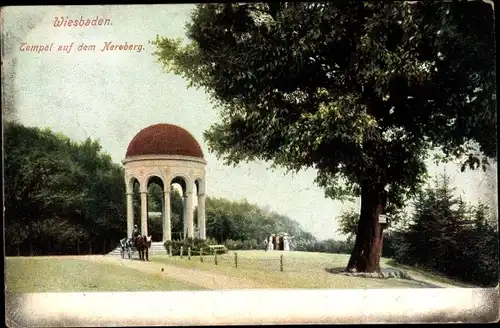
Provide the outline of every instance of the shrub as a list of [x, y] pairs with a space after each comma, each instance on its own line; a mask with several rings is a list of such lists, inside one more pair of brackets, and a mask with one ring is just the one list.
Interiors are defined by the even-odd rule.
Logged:
[[344, 254], [348, 254], [352, 251], [353, 245], [353, 241], [348, 241], [330, 240], [318, 241], [298, 240], [295, 245], [294, 250], [300, 251], [315, 252], [331, 253]]
[[235, 240], [229, 239], [225, 241], [225, 246], [230, 250], [250, 250], [263, 249], [263, 244], [258, 242], [257, 239], [241, 240]]
[[[210, 255], [210, 250], [209, 245], [216, 245], [215, 240], [211, 239], [203, 240], [198, 239], [186, 238], [185, 240], [169, 241], [165, 241], [164, 245], [168, 253], [170, 245], [172, 248], [172, 256], [179, 256], [180, 254], [181, 247], [183, 247], [183, 255], [187, 257], [188, 247], [191, 247], [191, 256], [195, 256], [200, 254], [200, 248], [202, 251], [202, 255]], [[225, 251], [219, 250], [218, 253], [225, 253]]]

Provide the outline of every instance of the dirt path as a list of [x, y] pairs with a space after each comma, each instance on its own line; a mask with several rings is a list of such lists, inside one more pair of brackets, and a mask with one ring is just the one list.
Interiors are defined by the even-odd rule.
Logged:
[[[59, 258], [71, 258], [99, 263], [104, 263], [127, 267], [136, 270], [161, 277], [174, 279], [185, 282], [205, 288], [214, 290], [271, 288], [262, 282], [237, 277], [233, 277], [215, 273], [179, 267], [165, 263], [147, 262], [136, 260], [122, 259], [118, 257], [101, 255], [88, 255], [86, 256], [62, 256]], [[414, 271], [407, 270], [408, 274], [415, 280], [427, 285], [426, 287], [441, 288], [457, 288], [458, 286], [437, 281], [423, 276]]]
[[[145, 273], [152, 274], [162, 277], [175, 279], [181, 281], [190, 283], [202, 287], [215, 290], [234, 289], [243, 289], [270, 288], [259, 282], [234, 277], [230, 277], [214, 273], [178, 267], [162, 263], [146, 262], [135, 260], [123, 259], [116, 257], [97, 255], [92, 256], [80, 256], [74, 257], [78, 259], [101, 263], [106, 263], [125, 266]], [[162, 267], [164, 270], [162, 273]]]

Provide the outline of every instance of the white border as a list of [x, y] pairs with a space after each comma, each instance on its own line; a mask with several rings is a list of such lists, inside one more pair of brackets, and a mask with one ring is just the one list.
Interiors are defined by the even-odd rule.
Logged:
[[69, 293], [6, 294], [6, 322], [12, 327], [41, 326], [63, 327], [76, 326], [116, 326], [215, 325], [295, 324], [376, 323], [464, 322], [496, 322], [499, 317], [499, 287], [488, 289], [459, 288], [445, 289], [382, 289], [350, 290], [245, 290], [160, 292]]

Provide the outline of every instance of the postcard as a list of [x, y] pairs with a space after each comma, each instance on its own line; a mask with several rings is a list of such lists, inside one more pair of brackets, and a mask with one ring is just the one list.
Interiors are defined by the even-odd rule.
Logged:
[[2, 105], [6, 324], [12, 327], [43, 326], [101, 326], [466, 322], [495, 322], [499, 316], [498, 261], [498, 216], [494, 10], [490, 2], [354, 2], [337, 3], [289, 2], [265, 3], [50, 6], [2, 7]]

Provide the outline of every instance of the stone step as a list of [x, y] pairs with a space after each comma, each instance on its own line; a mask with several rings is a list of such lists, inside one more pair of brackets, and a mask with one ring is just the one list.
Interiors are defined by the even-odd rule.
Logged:
[[[167, 250], [164, 246], [162, 242], [152, 242], [151, 246], [149, 250], [149, 254], [156, 255], [163, 255], [168, 254]], [[116, 256], [121, 257], [121, 248], [122, 247], [118, 246], [116, 248], [107, 254], [107, 256]], [[137, 251], [133, 251], [132, 257], [137, 257]]]

